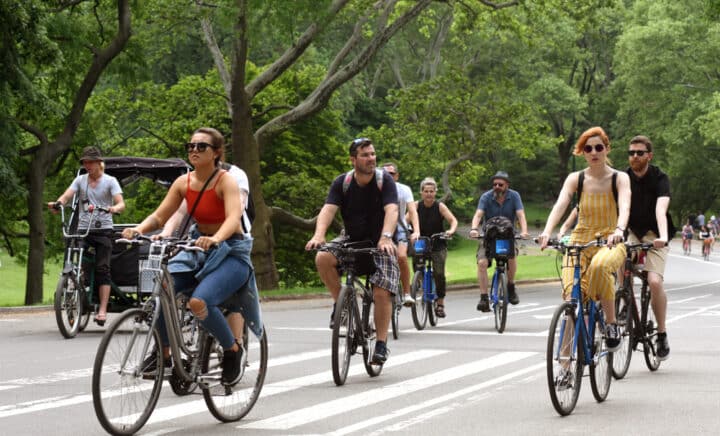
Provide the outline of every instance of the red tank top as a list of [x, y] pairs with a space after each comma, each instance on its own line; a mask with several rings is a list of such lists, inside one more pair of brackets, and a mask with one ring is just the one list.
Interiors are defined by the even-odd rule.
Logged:
[[[193, 214], [193, 217], [197, 223], [202, 225], [207, 224], [219, 224], [225, 221], [225, 214], [224, 201], [219, 198], [215, 190], [216, 185], [226, 172], [225, 170], [222, 170], [212, 187], [205, 190]], [[189, 209], [191, 211], [200, 192], [190, 189], [190, 175], [188, 175], [186, 193], [185, 198]]]

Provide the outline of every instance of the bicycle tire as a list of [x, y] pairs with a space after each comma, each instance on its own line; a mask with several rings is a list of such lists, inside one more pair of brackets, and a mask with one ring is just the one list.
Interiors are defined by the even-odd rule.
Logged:
[[78, 282], [73, 274], [62, 274], [58, 281], [54, 295], [54, 307], [56, 322], [59, 330], [63, 337], [67, 339], [74, 338], [81, 329], [83, 310], [83, 293]]
[[[603, 338], [604, 316], [602, 309], [598, 308], [596, 315], [594, 330], [589, 349], [591, 350], [592, 356], [589, 371], [591, 388], [593, 395], [597, 402], [603, 402], [607, 398], [612, 380], [613, 354], [607, 350], [606, 343]], [[591, 302], [590, 304], [596, 304]]]
[[[393, 339], [396, 340], [399, 338], [399, 320], [400, 308], [403, 306], [397, 302], [397, 298], [393, 296], [391, 324]], [[397, 291], [400, 292], [402, 291]]]
[[[200, 351], [200, 331], [199, 322], [193, 315], [187, 306], [187, 300], [189, 299], [186, 294], [179, 294], [183, 297], [177, 297], [178, 311], [178, 318], [181, 322], [182, 339], [184, 344], [190, 352], [198, 356]], [[173, 392], [179, 396], [185, 396], [191, 394], [197, 389], [198, 385], [197, 381], [188, 381], [179, 376], [174, 367], [173, 372], [168, 381]], [[181, 358], [183, 366], [187, 372], [192, 373], [193, 369], [193, 357], [184, 354]]]
[[362, 329], [365, 339], [365, 345], [363, 345], [363, 352], [364, 364], [366, 371], [370, 377], [376, 377], [381, 373], [383, 366], [382, 364], [375, 364], [371, 363], [371, 359], [374, 352], [377, 339], [377, 333], [374, 318], [374, 309], [375, 307], [373, 299], [368, 297], [364, 297], [362, 313]]
[[267, 370], [268, 349], [267, 342], [267, 329], [263, 328], [263, 332], [260, 338], [254, 335], [245, 324], [243, 331], [244, 361], [243, 375], [239, 382], [232, 386], [226, 386], [219, 382], [222, 371], [223, 348], [213, 337], [207, 334], [201, 357], [201, 370], [204, 375], [212, 375], [217, 377], [217, 382], [207, 386], [202, 386], [202, 392], [207, 408], [215, 418], [222, 422], [235, 422], [240, 420], [250, 412], [257, 401], [262, 390]]
[[615, 307], [618, 324], [621, 334], [621, 344], [619, 349], [613, 353], [612, 362], [612, 374], [615, 379], [621, 379], [625, 377], [628, 371], [632, 357], [634, 345], [634, 333], [632, 312], [633, 306], [633, 302], [630, 298], [628, 291], [622, 288], [615, 293]]
[[[163, 378], [163, 372], [157, 370], [151, 373], [144, 372], [143, 365], [149, 363], [154, 352], [158, 368], [164, 368], [163, 354], [156, 345], [160, 343], [160, 336], [157, 329], [150, 329], [152, 315], [139, 308], [125, 310], [107, 329], [99, 345], [93, 366], [92, 387], [93, 404], [97, 418], [104, 429], [113, 435], [131, 435], [138, 431], [147, 421], [155, 407], [160, 394]], [[123, 365], [124, 356], [128, 357]]]
[[[495, 322], [495, 327], [498, 333], [503, 333], [506, 327], [507, 315], [507, 310], [509, 302], [509, 298], [507, 290], [507, 275], [504, 273], [497, 273], [498, 275], [496, 292], [497, 298], [497, 303], [495, 303], [493, 307]], [[494, 285], [495, 281], [493, 281]]]
[[428, 320], [430, 325], [434, 327], [437, 325], [438, 319], [438, 318], [435, 312], [437, 307], [437, 300], [435, 300], [431, 302], [426, 302], [426, 312], [428, 315]]
[[344, 284], [340, 291], [337, 302], [333, 323], [333, 329], [331, 343], [331, 351], [333, 379], [336, 385], [340, 386], [345, 383], [349, 369], [350, 359], [356, 348], [354, 327], [356, 314], [352, 299], [355, 298], [355, 290]]
[[[582, 338], [578, 338], [578, 343], [576, 349], [572, 346], [576, 323], [576, 316], [572, 304], [565, 302], [558, 307], [553, 315], [549, 328], [546, 356], [546, 370], [549, 392], [553, 406], [561, 416], [569, 415], [574, 409], [577, 403], [584, 369], [582, 346]], [[562, 377], [563, 369], [570, 373], [568, 386], [563, 386], [558, 383]], [[565, 352], [567, 357], [563, 357], [567, 363], [562, 363], [561, 358]]]
[[414, 273], [414, 275], [411, 284], [411, 295], [415, 302], [411, 308], [411, 312], [414, 326], [418, 331], [422, 330], [426, 327], [428, 315], [427, 307], [424, 300], [423, 281], [423, 272], [419, 270]]
[[643, 352], [647, 368], [651, 371], [655, 371], [659, 368], [661, 361], [657, 355], [657, 321], [650, 302], [651, 298], [648, 290], [643, 290], [644, 294], [641, 300], [643, 336]]

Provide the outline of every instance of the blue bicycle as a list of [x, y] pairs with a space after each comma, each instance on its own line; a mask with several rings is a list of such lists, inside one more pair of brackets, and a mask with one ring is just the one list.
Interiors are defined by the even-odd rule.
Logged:
[[421, 236], [414, 244], [414, 254], [413, 258], [415, 271], [411, 284], [411, 295], [415, 302], [411, 309], [413, 322], [417, 330], [424, 330], [429, 319], [431, 326], [437, 326], [437, 318], [435, 314], [435, 306], [437, 303], [437, 296], [433, 274], [432, 246], [439, 239], [447, 240], [452, 238], [447, 236], [445, 232], [433, 234], [429, 237]]
[[590, 379], [593, 395], [598, 402], [604, 401], [608, 394], [612, 376], [612, 353], [608, 351], [604, 340], [605, 322], [603, 310], [600, 304], [582, 295], [580, 257], [585, 248], [603, 246], [607, 243], [598, 236], [594, 241], [579, 245], [568, 245], [556, 240], [549, 240], [548, 246], [556, 249], [567, 255], [567, 259], [574, 259], [574, 272], [571, 299], [562, 303], [555, 311], [549, 329], [546, 354], [547, 368], [547, 379], [551, 400], [556, 411], [563, 416], [570, 414], [575, 407], [578, 398], [585, 364], [589, 366]]

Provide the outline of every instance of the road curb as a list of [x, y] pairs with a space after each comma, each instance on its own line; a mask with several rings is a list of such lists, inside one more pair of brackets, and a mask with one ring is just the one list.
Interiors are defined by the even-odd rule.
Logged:
[[[328, 292], [323, 293], [301, 294], [294, 294], [274, 296], [265, 296], [261, 297], [261, 302], [268, 302], [317, 299], [326, 298], [330, 297]], [[0, 313], [33, 313], [51, 311], [55, 309], [52, 305], [39, 305], [35, 306], [20, 306], [0, 307]], [[463, 284], [453, 284], [447, 286], [447, 292], [472, 290], [478, 288], [476, 283], [465, 283]], [[549, 279], [525, 280], [517, 281], [517, 285], [537, 284], [558, 282], [558, 279], [551, 278]]]

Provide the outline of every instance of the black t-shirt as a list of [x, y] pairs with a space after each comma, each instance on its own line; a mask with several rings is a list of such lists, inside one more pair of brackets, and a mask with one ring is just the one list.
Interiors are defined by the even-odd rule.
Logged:
[[[424, 202], [420, 199], [417, 204], [418, 217], [420, 228], [420, 235], [422, 236], [429, 237], [436, 233], [440, 233], [444, 231], [444, 219], [439, 209], [439, 202], [435, 201], [430, 207], [425, 207]], [[432, 248], [433, 251], [439, 251], [446, 248], [446, 241], [438, 238]]]
[[[650, 229], [659, 236], [659, 232], [655, 212], [656, 203], [659, 197], [670, 197], [670, 185], [668, 176], [657, 167], [650, 164], [648, 170], [642, 178], [638, 178], [630, 167], [625, 171], [629, 174], [631, 189], [631, 204], [628, 228], [637, 236], [641, 239]], [[674, 231], [674, 227], [671, 219], [668, 214], [668, 237], [672, 238]]]
[[346, 174], [339, 175], [333, 182], [325, 203], [339, 206], [345, 229], [346, 235], [353, 241], [360, 241], [371, 240], [376, 246], [381, 236], [385, 213], [384, 206], [393, 203], [398, 204], [397, 188], [391, 175], [383, 170], [382, 192], [378, 188], [375, 174], [366, 186], [361, 187], [353, 177], [345, 193], [343, 193], [343, 182]]

